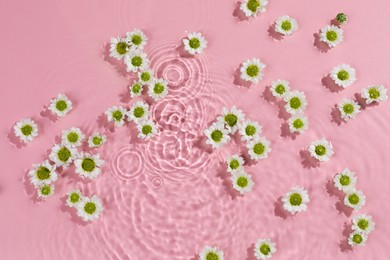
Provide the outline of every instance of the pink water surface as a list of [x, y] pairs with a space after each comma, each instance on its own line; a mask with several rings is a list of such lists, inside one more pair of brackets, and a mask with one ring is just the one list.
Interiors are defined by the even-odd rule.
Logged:
[[[195, 259], [198, 252], [206, 245], [219, 246], [225, 253], [225, 260], [253, 259], [253, 244], [259, 238], [271, 238], [276, 242], [278, 251], [272, 259], [279, 260], [333, 259], [376, 260], [390, 260], [389, 150], [390, 102], [366, 108], [355, 120], [339, 124], [331, 109], [344, 97], [352, 98], [366, 85], [381, 83], [390, 86], [389, 70], [390, 60], [390, 3], [386, 0], [367, 1], [271, 0], [266, 11], [254, 19], [242, 20], [237, 12], [237, 2], [230, 0], [127, 0], [41, 1], [3, 0], [0, 4], [0, 30], [2, 37], [0, 52], [1, 119], [0, 230], [0, 260], [23, 259]], [[126, 88], [134, 77], [124, 72], [123, 68], [107, 56], [107, 44], [111, 36], [121, 35], [137, 27], [145, 31], [150, 40], [146, 49], [156, 73], [170, 81], [171, 93], [164, 99], [150, 105], [161, 132], [158, 137], [150, 141], [138, 141], [134, 124], [113, 130], [104, 123], [102, 114], [109, 106], [132, 104]], [[73, 126], [79, 127], [88, 135], [97, 130], [107, 133], [108, 143], [98, 151], [106, 161], [103, 174], [93, 181], [79, 181], [72, 167], [63, 173], [56, 185], [56, 195], [44, 202], [38, 201], [25, 176], [32, 165], [45, 159], [62, 130]], [[264, 134], [273, 143], [269, 159], [245, 167], [256, 182], [253, 191], [241, 197], [233, 191], [224, 163], [225, 156], [245, 151], [237, 139], [215, 152], [204, 144], [203, 132], [225, 106], [237, 105], [249, 118], [260, 122], [264, 128]], [[367, 197], [366, 205], [358, 212], [373, 215], [377, 229], [371, 233], [365, 247], [350, 249], [345, 242], [351, 217], [356, 215], [342, 205], [342, 198], [329, 183], [335, 173], [347, 166], [359, 176], [357, 185]], [[285, 132], [285, 116], [266, 90], [271, 82], [280, 78], [289, 80], [293, 89], [305, 91], [309, 103], [306, 112], [310, 121], [310, 129], [301, 136], [292, 137]], [[74, 188], [79, 188], [87, 195], [97, 194], [104, 202], [104, 212], [98, 221], [84, 225], [64, 203], [65, 193]], [[345, 27], [345, 41], [341, 46], [326, 52], [316, 42], [316, 33], [340, 11], [348, 13], [349, 21]], [[280, 209], [279, 198], [295, 184], [307, 188], [311, 199], [307, 211], [291, 218]], [[241, 61], [257, 56], [267, 65], [264, 81], [250, 87], [237, 84], [237, 70]], [[324, 79], [330, 68], [345, 62], [357, 69], [357, 81], [349, 88], [335, 93]], [[302, 158], [302, 152], [312, 140], [325, 137], [334, 144], [335, 155], [329, 162], [316, 165]], [[40, 136], [26, 146], [16, 145], [11, 128], [18, 119], [32, 117], [39, 123]], [[201, 31], [209, 41], [208, 49], [197, 58], [180, 57], [180, 42], [187, 32]], [[63, 119], [53, 120], [45, 110], [50, 99], [62, 91], [74, 101], [74, 110]], [[296, 18], [300, 28], [293, 36], [280, 39], [270, 32], [270, 26], [280, 16], [286, 14]]]

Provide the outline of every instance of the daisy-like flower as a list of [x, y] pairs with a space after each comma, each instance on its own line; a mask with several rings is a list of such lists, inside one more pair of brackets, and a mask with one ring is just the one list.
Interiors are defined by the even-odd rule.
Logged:
[[357, 102], [352, 99], [344, 98], [338, 106], [338, 108], [341, 114], [341, 116], [345, 121], [355, 118], [358, 113], [360, 113], [360, 106]]
[[150, 112], [149, 111], [149, 105], [146, 103], [142, 101], [137, 101], [137, 102], [133, 104], [129, 111], [127, 115], [129, 119], [134, 120], [132, 121], [139, 122], [145, 120], [149, 117]]
[[72, 190], [67, 194], [68, 196], [66, 201], [66, 205], [70, 207], [75, 207], [82, 201], [84, 197], [80, 190]]
[[248, 120], [245, 120], [239, 127], [239, 132], [241, 136], [241, 140], [244, 141], [249, 141], [257, 138], [259, 134], [260, 132], [261, 134], [262, 129], [261, 125], [257, 122]]
[[276, 244], [274, 243], [269, 239], [259, 239], [255, 244], [254, 251], [254, 255], [256, 258], [257, 259], [267, 259], [271, 258], [273, 254], [277, 251], [276, 248]]
[[320, 161], [328, 161], [330, 158], [334, 153], [332, 143], [326, 140], [327, 139], [321, 138], [323, 139], [317, 140], [312, 142], [309, 147], [308, 150], [313, 158], [315, 158]]
[[57, 167], [61, 167], [66, 168], [70, 165], [77, 154], [77, 150], [76, 149], [64, 144], [57, 144], [52, 147], [52, 149], [49, 158], [52, 162], [54, 162]]
[[14, 126], [14, 133], [19, 139], [25, 143], [31, 142], [37, 135], [38, 137], [38, 126], [35, 122], [35, 121], [29, 118], [25, 119], [23, 119], [17, 122]]
[[193, 55], [196, 54], [201, 54], [203, 51], [207, 46], [207, 41], [204, 37], [200, 32], [192, 32], [194, 33], [189, 33], [187, 34], [187, 38], [183, 39], [184, 49], [189, 53]]
[[64, 117], [72, 108], [72, 103], [70, 99], [65, 95], [63, 94], [59, 94], [57, 98], [52, 99], [50, 104], [49, 106], [49, 110], [55, 115], [59, 117]]
[[99, 175], [101, 174], [101, 167], [104, 165], [105, 161], [101, 159], [99, 154], [93, 155], [86, 153], [80, 153], [77, 159], [76, 158], [74, 163], [76, 168], [75, 172], [84, 178], [94, 179]]
[[240, 124], [244, 118], [245, 117], [244, 113], [240, 110], [235, 107], [237, 106], [233, 106], [230, 110], [225, 107], [223, 108], [222, 112], [222, 116], [218, 117], [217, 120], [225, 125], [225, 126], [229, 132], [229, 133], [234, 134], [238, 129]]
[[292, 91], [285, 94], [284, 99], [286, 103], [285, 108], [287, 112], [293, 115], [298, 113], [302, 113], [305, 109], [307, 105], [307, 102], [305, 94], [302, 92], [298, 91], [294, 90], [296, 91]]
[[245, 162], [243, 158], [240, 156], [236, 154], [234, 155], [233, 155], [226, 160], [227, 162], [228, 168], [227, 166], [227, 171], [233, 174], [237, 172], [242, 170], [243, 168], [244, 162]]
[[286, 80], [279, 80], [281, 79], [272, 82], [270, 90], [273, 95], [274, 96], [280, 98], [284, 98], [284, 97], [290, 90], [289, 86], [289, 82]]
[[242, 194], [246, 193], [251, 191], [254, 184], [254, 183], [250, 175], [243, 171], [238, 171], [231, 176], [231, 179], [233, 184], [233, 188], [235, 189]]
[[263, 137], [258, 137], [251, 141], [247, 144], [248, 152], [252, 160], [266, 159], [268, 156], [269, 152], [271, 152], [270, 141]]
[[375, 222], [372, 220], [372, 216], [363, 214], [359, 214], [352, 219], [352, 224], [353, 222], [352, 228], [353, 230], [361, 232], [367, 234], [374, 230], [375, 226]]
[[168, 81], [163, 79], [153, 79], [151, 83], [149, 85], [148, 92], [149, 96], [156, 100], [163, 98], [168, 94]]
[[133, 84], [129, 86], [130, 96], [133, 98], [141, 95], [143, 90], [143, 86], [141, 82], [134, 82]]
[[115, 125], [115, 126], [120, 127], [124, 125], [125, 121], [125, 115], [127, 114], [127, 110], [121, 106], [114, 106], [106, 110], [105, 114], [106, 114], [108, 121], [113, 121]]
[[70, 147], [75, 148], [81, 145], [82, 142], [85, 137], [85, 136], [79, 128], [73, 127], [71, 129], [62, 131], [62, 143]]
[[88, 140], [88, 144], [90, 148], [97, 148], [103, 145], [106, 141], [106, 136], [101, 134], [97, 132], [90, 136]]
[[367, 234], [357, 231], [353, 231], [349, 236], [348, 240], [348, 244], [352, 246], [361, 246], [365, 245], [366, 242], [368, 237]]
[[241, 79], [247, 81], [257, 84], [263, 77], [264, 75], [263, 71], [266, 66], [266, 65], [261, 62], [259, 58], [254, 58], [244, 61], [242, 64], [240, 70]]
[[346, 192], [354, 191], [357, 180], [356, 174], [347, 168], [335, 175], [334, 179], [333, 179], [335, 187], [341, 191]]
[[100, 199], [95, 195], [90, 198], [86, 197], [85, 197], [78, 203], [76, 207], [77, 209], [77, 215], [87, 222], [90, 221], [97, 220], [100, 216], [103, 210], [103, 205]]
[[44, 199], [45, 199], [53, 195], [54, 194], [55, 186], [51, 184], [44, 184], [46, 185], [39, 186], [37, 190], [38, 196], [39, 198]]
[[386, 88], [382, 85], [372, 85], [364, 89], [362, 89], [361, 93], [362, 97], [366, 99], [366, 103], [369, 104], [373, 102], [383, 102], [387, 100], [388, 99], [387, 92], [387, 88]]
[[330, 76], [335, 83], [339, 86], [343, 88], [346, 88], [353, 84], [356, 80], [356, 71], [354, 68], [347, 64], [342, 64], [333, 68], [331, 72], [330, 71]]
[[142, 139], [148, 139], [157, 134], [158, 132], [156, 125], [152, 120], [144, 120], [146, 121], [142, 121], [136, 125], [139, 131], [138, 137]]
[[241, 3], [240, 7], [241, 11], [248, 17], [254, 17], [258, 15], [258, 13], [267, 11], [266, 10], [266, 5], [268, 4], [268, 0], [245, 0]]
[[206, 143], [211, 145], [214, 148], [218, 148], [229, 142], [231, 138], [230, 139], [229, 133], [221, 122], [215, 122], [207, 129], [204, 132], [207, 138]]
[[58, 176], [55, 170], [56, 170], [56, 166], [55, 165], [51, 165], [48, 160], [46, 160], [39, 164], [33, 165], [33, 168], [29, 171], [28, 175], [31, 183], [36, 187], [38, 187], [44, 185], [48, 185], [54, 182], [58, 179]]
[[301, 114], [297, 114], [299, 115], [295, 115], [288, 119], [288, 123], [290, 132], [293, 133], [295, 132], [302, 133], [308, 129], [308, 125], [309, 125], [307, 117]]
[[138, 76], [140, 83], [144, 85], [148, 85], [153, 79], [153, 71], [151, 69], [148, 69], [138, 72]]
[[275, 31], [277, 32], [284, 35], [290, 35], [298, 29], [298, 24], [296, 20], [296, 19], [289, 17], [291, 16], [285, 15], [280, 17], [276, 20]]
[[142, 50], [146, 44], [147, 42], [147, 38], [143, 31], [139, 29], [134, 29], [133, 31], [126, 33], [126, 40], [133, 50], [137, 49]]
[[340, 28], [334, 25], [328, 25], [321, 29], [320, 38], [320, 40], [328, 44], [329, 47], [334, 47], [342, 43], [343, 39], [343, 30]]
[[129, 54], [125, 56], [124, 61], [127, 67], [128, 68], [126, 68], [129, 73], [131, 71], [136, 72], [148, 68], [149, 64], [149, 59], [148, 59], [146, 54], [143, 52], [139, 50], [136, 50], [129, 53]]
[[123, 58], [129, 51], [129, 46], [127, 42], [126, 38], [116, 37], [118, 38], [113, 37], [111, 38], [110, 47], [110, 56], [119, 60]]
[[361, 191], [357, 190], [353, 190], [348, 192], [347, 192], [345, 197], [344, 200], [344, 204], [354, 209], [354, 210], [358, 210], [365, 205], [366, 198], [364, 194]]
[[217, 247], [205, 246], [201, 251], [199, 254], [199, 259], [202, 260], [223, 260], [224, 258], [224, 254], [222, 250], [221, 250]]
[[347, 21], [347, 15], [344, 13], [338, 13], [336, 16], [336, 18], [337, 22], [341, 24], [345, 24]]
[[283, 204], [283, 208], [287, 211], [293, 214], [297, 213], [298, 212], [306, 211], [307, 207], [307, 203], [311, 202], [310, 201], [307, 191], [305, 189], [298, 187], [294, 187], [291, 191], [287, 192], [283, 197], [282, 200]]

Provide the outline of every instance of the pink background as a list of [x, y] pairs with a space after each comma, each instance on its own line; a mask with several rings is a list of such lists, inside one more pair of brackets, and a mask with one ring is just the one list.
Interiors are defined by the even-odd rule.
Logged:
[[[0, 259], [194, 259], [204, 245], [215, 245], [224, 250], [226, 259], [252, 259], [253, 243], [259, 238], [270, 238], [276, 241], [278, 250], [273, 259], [352, 259], [357, 260], [390, 259], [389, 190], [389, 138], [390, 102], [366, 108], [354, 121], [338, 124], [332, 120], [331, 109], [344, 97], [352, 97], [367, 85], [381, 83], [389, 86], [390, 5], [387, 0], [367, 1], [271, 0], [266, 12], [253, 19], [243, 21], [236, 17], [237, 2], [224, 0], [106, 1], [101, 0], [69, 1], [50, 0], [32, 1], [15, 0], [0, 2], [0, 30], [3, 36], [0, 52], [1, 128], [0, 150], [2, 166], [0, 177]], [[170, 80], [171, 92], [167, 98], [152, 105], [153, 116], [160, 128], [161, 135], [149, 142], [137, 140], [134, 123], [114, 131], [104, 123], [102, 113], [110, 106], [132, 104], [126, 89], [132, 78], [124, 73], [122, 67], [107, 57], [107, 44], [111, 36], [122, 35], [136, 27], [141, 28], [150, 37], [146, 50], [158, 75]], [[62, 130], [73, 126], [79, 127], [88, 135], [97, 130], [107, 133], [108, 143], [98, 151], [106, 161], [103, 174], [95, 181], [80, 181], [75, 175], [73, 167], [63, 172], [56, 184], [56, 194], [46, 202], [38, 202], [25, 176], [31, 165], [45, 159]], [[203, 132], [225, 106], [237, 105], [250, 119], [259, 121], [264, 126], [264, 134], [273, 144], [269, 159], [245, 167], [255, 181], [254, 191], [240, 197], [233, 190], [223, 162], [226, 156], [244, 150], [236, 140], [216, 152], [204, 145]], [[341, 205], [342, 198], [328, 183], [334, 175], [347, 166], [359, 176], [357, 185], [366, 195], [368, 203], [358, 212], [372, 215], [377, 225], [365, 247], [350, 249], [345, 243], [352, 212]], [[285, 116], [265, 91], [272, 81], [279, 78], [290, 80], [293, 89], [305, 91], [309, 104], [306, 112], [310, 121], [310, 129], [299, 137], [286, 136], [283, 125]], [[85, 225], [64, 204], [65, 193], [77, 186], [87, 195], [95, 194], [102, 198], [105, 208], [100, 220]], [[315, 34], [340, 11], [348, 13], [349, 22], [345, 27], [345, 42], [340, 46], [325, 53], [315, 46]], [[311, 200], [307, 211], [290, 218], [281, 211], [278, 199], [294, 185], [307, 187]], [[347, 63], [356, 68], [358, 80], [349, 89], [334, 93], [321, 82], [330, 69], [341, 63]], [[240, 86], [234, 83], [237, 69], [242, 61], [257, 56], [267, 65], [265, 78], [258, 85]], [[336, 155], [328, 162], [317, 166], [304, 161], [300, 153], [311, 141], [325, 136], [333, 143]], [[178, 55], [180, 40], [190, 31], [201, 31], [210, 43], [202, 56], [190, 60]], [[38, 121], [40, 136], [27, 146], [17, 147], [11, 128], [18, 119], [31, 117]], [[268, 34], [269, 27], [278, 17], [287, 14], [298, 19], [300, 29], [292, 36], [278, 41]], [[74, 110], [65, 118], [55, 121], [44, 111], [49, 101], [62, 91], [74, 101]]]

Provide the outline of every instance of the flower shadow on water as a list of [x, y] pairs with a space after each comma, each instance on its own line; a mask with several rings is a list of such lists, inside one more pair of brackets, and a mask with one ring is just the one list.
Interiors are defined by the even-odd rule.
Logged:
[[41, 116], [48, 119], [52, 122], [54, 122], [58, 121], [58, 117], [54, 115], [53, 114], [49, 109], [48, 106], [45, 105], [43, 109], [40, 113]]
[[27, 144], [22, 141], [15, 135], [13, 127], [9, 130], [9, 131], [7, 135], [7, 137], [10, 142], [11, 143], [18, 148], [22, 148], [26, 146]]
[[175, 49], [178, 53], [180, 57], [185, 58], [194, 58], [192, 57], [196, 56], [191, 54], [185, 50], [183, 40], [187, 38], [185, 37], [184, 37], [180, 39], [180, 43], [182, 43]]
[[304, 168], [316, 168], [320, 166], [320, 161], [319, 161], [311, 156], [309, 151], [305, 149], [302, 149], [300, 152], [300, 156], [302, 160], [301, 164], [302, 164]]
[[316, 47], [320, 52], [325, 53], [326, 53], [331, 49], [328, 44], [320, 40], [320, 31], [314, 34], [313, 33], [314, 40], [314, 44], [313, 42], [314, 47]]
[[247, 256], [246, 260], [254, 260], [258, 259], [254, 256], [255, 245], [253, 242], [248, 249], [247, 247]]
[[38, 203], [43, 201], [42, 200], [38, 198], [37, 191], [37, 190], [31, 183], [28, 177], [28, 174], [29, 170], [26, 170], [23, 178], [23, 184], [25, 191], [30, 198], [31, 198], [34, 203]]
[[108, 131], [110, 132], [114, 132], [115, 130], [115, 126], [113, 122], [109, 122], [106, 115], [103, 113], [101, 113], [98, 117], [97, 121], [98, 125], [99, 128], [103, 128]]
[[280, 41], [284, 39], [284, 35], [278, 32], [277, 33], [275, 29], [276, 25], [276, 22], [274, 22], [274, 23], [270, 25], [267, 31], [269, 36], [275, 40], [278, 41]]
[[327, 74], [326, 76], [322, 78], [321, 82], [323, 86], [332, 92], [335, 93], [342, 91], [344, 88], [341, 87], [337, 85], [331, 77], [330, 74]]
[[334, 184], [333, 180], [328, 180], [325, 186], [326, 191], [330, 197], [331, 196], [338, 198], [340, 200], [342, 200], [344, 197], [344, 193], [336, 188], [334, 185]]
[[353, 211], [353, 209], [349, 207], [344, 204], [344, 199], [341, 200], [337, 202], [336, 202], [335, 206], [338, 212], [345, 215], [345, 216], [350, 217], [352, 215]]
[[362, 111], [363, 110], [364, 110], [369, 107], [375, 107], [379, 105], [379, 103], [377, 102], [372, 102], [371, 104], [367, 104], [365, 99], [361, 96], [361, 93], [356, 93], [354, 94], [355, 100], [360, 106]]
[[284, 120], [288, 120], [291, 116], [287, 111], [285, 107], [286, 103], [284, 100], [281, 100], [277, 102], [277, 106], [279, 110], [278, 116], [279, 118]]
[[246, 81], [242, 79], [241, 78], [241, 73], [240, 69], [241, 67], [241, 63], [240, 66], [235, 70], [234, 75], [233, 84], [247, 88], [251, 87], [252, 83], [248, 81]]
[[337, 124], [337, 125], [341, 125], [342, 122], [344, 122], [343, 118], [341, 116], [340, 110], [339, 110], [337, 105], [333, 105], [335, 106], [331, 109], [331, 121]]
[[241, 3], [242, 2], [237, 2], [236, 4], [233, 12], [232, 15], [238, 19], [240, 21], [248, 21], [249, 19], [250, 18], [246, 16], [244, 12], [240, 9]]
[[231, 178], [231, 173], [228, 172], [226, 168], [227, 167], [225, 162], [220, 162], [218, 167], [217, 176], [218, 177], [222, 180], [222, 183], [227, 193], [231, 198], [233, 200], [234, 200], [238, 197], [242, 197], [244, 195], [242, 195], [237, 191], [233, 188], [232, 182], [230, 176]]
[[341, 240], [339, 244], [339, 247], [342, 252], [348, 252], [353, 250], [352, 246], [350, 244], [349, 246], [348, 240], [349, 236], [352, 231], [352, 225], [348, 223], [344, 223], [343, 230], [342, 235], [343, 233], [344, 239]]
[[287, 138], [287, 137], [292, 139], [293, 140], [297, 139], [296, 138], [299, 134], [297, 132], [293, 132], [293, 134], [290, 130], [289, 125], [287, 122], [283, 122], [285, 123], [282, 123], [281, 128], [281, 135], [279, 136], [283, 137]]
[[279, 217], [283, 219], [286, 219], [292, 216], [292, 215], [287, 212], [283, 207], [282, 195], [274, 202], [274, 212], [275, 216]]
[[103, 46], [103, 59], [114, 67], [118, 74], [123, 77], [128, 77], [129, 75], [129, 74], [126, 69], [126, 66], [123, 60], [117, 60], [116, 58], [110, 57], [110, 43], [105, 43]]
[[262, 97], [268, 102], [273, 104], [277, 104], [277, 100], [278, 101], [276, 97], [274, 96], [273, 95], [270, 89], [271, 89], [271, 86], [266, 86], [262, 94]]

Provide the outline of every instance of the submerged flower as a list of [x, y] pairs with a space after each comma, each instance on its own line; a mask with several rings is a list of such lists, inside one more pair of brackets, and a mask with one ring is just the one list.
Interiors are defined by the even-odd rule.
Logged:
[[113, 37], [111, 38], [110, 47], [110, 56], [119, 60], [123, 58], [128, 52], [129, 50], [129, 46], [126, 39], [125, 38], [117, 37], [118, 38]]
[[327, 139], [321, 138], [323, 139], [317, 140], [312, 142], [309, 147], [308, 150], [313, 158], [315, 158], [320, 161], [328, 161], [330, 158], [334, 153], [332, 143], [326, 140]]
[[38, 197], [42, 199], [45, 199], [53, 195], [54, 193], [55, 188], [54, 185], [48, 184], [46, 184], [39, 187], [38, 187], [37, 191], [38, 193]]
[[156, 100], [163, 98], [168, 95], [168, 81], [163, 79], [153, 79], [149, 86], [148, 92], [149, 96]]
[[145, 85], [148, 85], [153, 79], [153, 71], [150, 69], [146, 69], [144, 70], [143, 70], [139, 72], [138, 71], [138, 76], [139, 82]]
[[357, 178], [354, 172], [351, 171], [347, 168], [346, 168], [335, 176], [333, 180], [334, 182], [335, 187], [341, 191], [346, 192], [354, 191], [357, 179]]
[[66, 205], [70, 207], [75, 207], [82, 201], [84, 197], [80, 190], [73, 190], [68, 193], [68, 197], [66, 201]]
[[294, 187], [291, 191], [287, 192], [283, 197], [282, 200], [283, 204], [283, 208], [287, 211], [293, 214], [298, 213], [296, 212], [306, 211], [307, 207], [307, 203], [311, 202], [310, 201], [307, 191], [304, 189], [299, 187]]
[[293, 133], [295, 132], [302, 133], [308, 129], [308, 119], [306, 116], [299, 114], [297, 115], [295, 115], [288, 119], [288, 123], [290, 132]]
[[65, 144], [57, 144], [52, 147], [52, 149], [49, 158], [52, 162], [54, 162], [57, 167], [61, 166], [65, 168], [69, 166], [70, 165], [77, 154], [77, 150]]
[[341, 116], [345, 121], [355, 118], [356, 116], [360, 111], [360, 106], [357, 102], [352, 99], [344, 98], [338, 106], [338, 108], [341, 114]]
[[237, 172], [242, 170], [243, 168], [244, 162], [245, 162], [243, 158], [240, 156], [236, 154], [234, 155], [233, 155], [226, 160], [227, 162], [228, 168], [227, 166], [227, 171], [233, 174]]
[[207, 46], [207, 41], [201, 33], [197, 32], [192, 32], [194, 33], [188, 33], [187, 38], [183, 39], [184, 49], [189, 53], [193, 55], [196, 54], [201, 54], [203, 51]]
[[139, 50], [135, 50], [135, 51], [130, 52], [130, 54], [125, 56], [124, 61], [127, 67], [126, 69], [129, 73], [131, 71], [136, 72], [141, 70], [141, 71], [147, 68], [148, 68], [149, 64], [149, 59], [148, 59], [146, 54], [143, 52]]
[[139, 29], [134, 29], [133, 31], [126, 33], [126, 39], [132, 50], [140, 49], [141, 50], [143, 49], [147, 42], [147, 38], [143, 31]]
[[343, 30], [340, 28], [334, 25], [328, 25], [321, 29], [320, 38], [320, 40], [328, 44], [329, 47], [334, 47], [342, 43], [343, 39]]
[[134, 82], [133, 84], [129, 86], [130, 96], [133, 98], [137, 96], [140, 96], [142, 94], [143, 88], [143, 84], [142, 86], [141, 82]]
[[239, 192], [241, 194], [243, 194], [251, 191], [254, 184], [254, 183], [250, 175], [243, 171], [238, 171], [231, 176], [231, 179], [233, 184], [233, 188]]
[[207, 138], [206, 143], [211, 145], [214, 148], [218, 148], [230, 141], [230, 136], [228, 135], [229, 133], [221, 122], [215, 122], [207, 129], [204, 132]]
[[251, 141], [247, 144], [248, 152], [252, 160], [266, 159], [268, 156], [269, 152], [271, 152], [270, 141], [268, 140], [264, 137], [258, 137]]
[[225, 126], [229, 132], [229, 133], [234, 134], [238, 129], [240, 123], [244, 118], [245, 117], [244, 113], [235, 106], [233, 106], [230, 110], [225, 107], [223, 108], [222, 115], [217, 120], [225, 125]]
[[85, 222], [95, 220], [99, 218], [101, 213], [103, 210], [103, 205], [100, 199], [95, 195], [90, 198], [86, 197], [85, 197], [78, 203], [76, 207], [77, 209], [77, 215], [83, 219]]
[[375, 223], [372, 219], [372, 216], [363, 214], [359, 214], [352, 219], [352, 224], [353, 222], [352, 228], [353, 230], [358, 231], [362, 233], [368, 234], [372, 231], [373, 231], [375, 227]]
[[44, 185], [48, 185], [54, 182], [58, 179], [58, 176], [55, 170], [56, 170], [56, 166], [55, 165], [51, 165], [48, 160], [46, 160], [39, 164], [33, 165], [33, 168], [29, 171], [28, 175], [31, 183], [36, 187], [38, 187]]
[[267, 11], [266, 10], [266, 5], [268, 4], [268, 0], [245, 0], [241, 3], [240, 8], [247, 17], [253, 17], [257, 16], [258, 13]]
[[35, 121], [29, 118], [25, 119], [23, 119], [17, 122], [14, 126], [14, 133], [16, 137], [20, 137], [18, 138], [25, 143], [31, 142], [37, 135], [38, 137], [38, 126], [35, 122]]
[[57, 98], [52, 99], [50, 104], [49, 106], [49, 110], [55, 115], [59, 117], [63, 117], [64, 116], [72, 109], [72, 103], [70, 99], [65, 95], [63, 94], [59, 94]]
[[150, 112], [149, 111], [149, 106], [146, 102], [140, 101], [138, 101], [132, 105], [128, 113], [127, 114], [128, 118], [136, 122], [141, 122], [139, 121], [146, 120], [149, 116]]
[[270, 90], [273, 95], [274, 96], [280, 98], [284, 98], [284, 97], [290, 90], [289, 86], [289, 82], [286, 80], [279, 80], [281, 79], [272, 82]]
[[261, 62], [259, 58], [252, 58], [254, 59], [250, 59], [243, 62], [240, 69], [241, 79], [246, 80], [244, 81], [249, 81], [256, 84], [262, 79], [264, 75], [263, 71], [266, 66], [266, 65]]
[[254, 251], [254, 255], [256, 258], [257, 259], [267, 259], [271, 258], [273, 254], [277, 251], [276, 248], [276, 244], [274, 243], [269, 239], [259, 239], [255, 244]]
[[138, 137], [142, 139], [148, 139], [152, 137], [158, 133], [158, 131], [155, 123], [151, 120], [146, 120], [139, 122], [137, 125], [137, 127], [139, 131]]
[[275, 31], [284, 35], [290, 35], [298, 29], [298, 24], [296, 20], [296, 19], [289, 17], [291, 16], [285, 15], [280, 17], [276, 20]]
[[285, 108], [288, 113], [293, 114], [302, 113], [305, 109], [307, 105], [306, 97], [304, 93], [299, 91], [295, 91], [297, 90], [293, 91], [292, 91], [285, 94], [284, 99], [286, 103]]
[[354, 210], [358, 210], [363, 206], [365, 205], [366, 196], [360, 191], [358, 190], [348, 191], [344, 199], [344, 204], [354, 209]]
[[365, 245], [366, 242], [368, 237], [367, 236], [366, 234], [358, 231], [355, 231], [351, 233], [348, 238], [348, 244], [352, 246], [361, 246]]
[[387, 88], [386, 88], [382, 85], [372, 85], [366, 88], [361, 91], [361, 96], [366, 99], [366, 103], [369, 104], [373, 102], [383, 102], [387, 100], [388, 99], [387, 92]]
[[348, 87], [353, 84], [356, 80], [356, 71], [354, 68], [347, 64], [342, 64], [333, 68], [331, 72], [330, 71], [330, 76], [335, 83], [336, 84], [341, 87], [344, 88]]
[[260, 133], [261, 133], [262, 129], [261, 125], [258, 122], [247, 120], [240, 124], [239, 131], [241, 136], [241, 140], [244, 141], [249, 141], [257, 138], [259, 134]]
[[62, 131], [62, 143], [70, 147], [75, 148], [81, 145], [82, 142], [85, 137], [85, 136], [79, 128], [73, 127], [71, 129]]
[[105, 114], [106, 114], [108, 121], [113, 121], [115, 125], [115, 126], [120, 127], [124, 125], [125, 121], [125, 115], [127, 114], [127, 110], [121, 106], [114, 106], [106, 110]]
[[336, 16], [336, 18], [337, 22], [341, 24], [345, 24], [347, 21], [347, 15], [344, 13], [338, 13]]
[[84, 178], [94, 179], [99, 175], [101, 174], [101, 167], [104, 165], [105, 161], [101, 159], [99, 154], [93, 155], [86, 153], [80, 153], [77, 159], [75, 159], [74, 163], [76, 168], [75, 172]]
[[97, 148], [103, 145], [106, 141], [106, 135], [101, 135], [101, 134], [97, 132], [90, 136], [88, 140], [88, 144], [90, 148]]
[[224, 255], [223, 251], [216, 247], [206, 246], [201, 250], [201, 251], [199, 254], [199, 259], [202, 260], [222, 260], [224, 259]]

